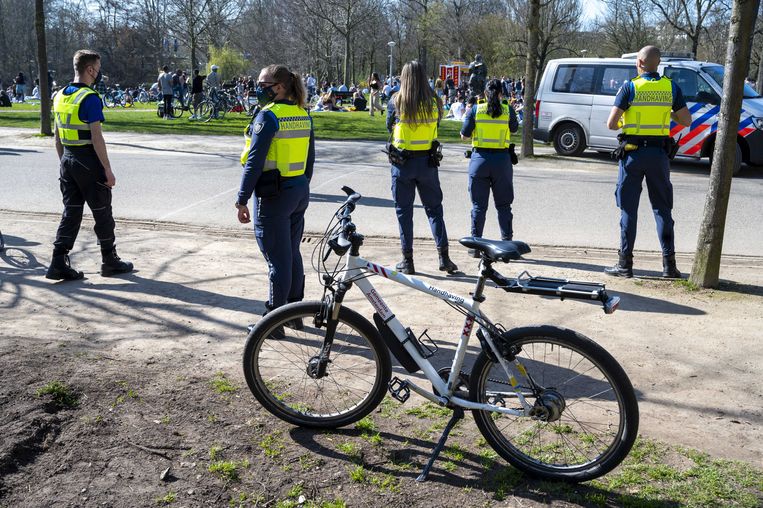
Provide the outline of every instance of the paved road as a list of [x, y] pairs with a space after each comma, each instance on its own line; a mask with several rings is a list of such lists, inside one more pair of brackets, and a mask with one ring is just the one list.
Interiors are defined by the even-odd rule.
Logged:
[[[110, 154], [117, 178], [114, 200], [115, 215], [122, 218], [168, 221], [249, 230], [236, 222], [233, 204], [241, 175], [238, 155], [242, 141], [234, 137], [160, 136], [108, 133]], [[577, 159], [557, 158], [546, 148], [538, 150], [545, 155], [533, 161], [521, 161], [515, 170], [514, 236], [531, 244], [616, 248], [619, 234], [619, 213], [613, 199], [617, 168], [604, 154], [590, 153]], [[310, 208], [306, 217], [307, 231], [320, 233], [342, 198], [341, 185], [349, 185], [365, 196], [354, 217], [360, 231], [368, 235], [397, 237], [397, 226], [390, 190], [389, 166], [378, 142], [317, 142], [317, 160]], [[51, 141], [32, 137], [29, 131], [0, 128], [0, 209], [60, 213], [60, 196], [57, 186], [57, 162]], [[734, 179], [724, 246], [726, 254], [763, 255], [761, 196], [763, 192], [763, 169], [744, 168], [742, 176]], [[685, 162], [674, 164], [672, 181], [675, 189], [676, 246], [679, 252], [694, 252], [708, 181], [708, 163]], [[448, 146], [440, 174], [445, 197], [446, 222], [451, 239], [469, 234], [470, 225], [466, 165], [460, 146]], [[647, 196], [644, 190], [636, 249], [655, 251], [659, 249]], [[423, 207], [417, 205], [414, 222], [416, 236], [429, 237], [430, 233]], [[486, 237], [499, 236], [492, 209], [485, 232]]]

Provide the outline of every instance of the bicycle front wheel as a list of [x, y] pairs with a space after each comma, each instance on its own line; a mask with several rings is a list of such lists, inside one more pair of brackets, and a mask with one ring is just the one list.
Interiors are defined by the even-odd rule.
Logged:
[[197, 115], [200, 120], [204, 122], [208, 122], [211, 118], [213, 109], [213, 105], [210, 101], [206, 100], [201, 102], [198, 107], [198, 111]]
[[[627, 375], [614, 358], [595, 342], [573, 331], [549, 326], [541, 326], [508, 331], [506, 337], [509, 343], [518, 348], [516, 357], [527, 371], [527, 377], [515, 373], [520, 390], [533, 409], [532, 416], [515, 416], [494, 412], [475, 410], [473, 414], [479, 430], [494, 450], [515, 467], [531, 475], [545, 479], [580, 482], [601, 476], [612, 470], [627, 456], [637, 435], [639, 414], [636, 396]], [[500, 364], [492, 361], [483, 351], [476, 360], [470, 379], [470, 396], [473, 400], [510, 408], [521, 409], [516, 393]], [[534, 381], [535, 388], [529, 386], [528, 377]]]
[[383, 400], [391, 375], [391, 364], [389, 354], [376, 328], [359, 314], [345, 307], [341, 308], [328, 362], [324, 375], [317, 374], [315, 367], [324, 345], [327, 324], [316, 326], [315, 318], [323, 308], [322, 302], [299, 302], [284, 306], [268, 314], [254, 328], [247, 338], [243, 361], [245, 378], [251, 391], [264, 408], [281, 419], [294, 425], [323, 428], [336, 428], [356, 422], [371, 412]]

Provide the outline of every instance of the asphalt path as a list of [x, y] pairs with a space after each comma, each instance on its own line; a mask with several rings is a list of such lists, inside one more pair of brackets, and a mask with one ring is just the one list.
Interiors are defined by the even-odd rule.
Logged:
[[[246, 235], [251, 227], [238, 224], [234, 204], [242, 171], [237, 158], [243, 141], [235, 137], [144, 135], [107, 133], [111, 161], [117, 178], [113, 206], [117, 218], [172, 222], [240, 230]], [[619, 213], [613, 196], [618, 168], [606, 155], [588, 151], [580, 158], [561, 158], [545, 147], [535, 150], [542, 155], [534, 160], [522, 160], [515, 168], [514, 237], [534, 245], [616, 248], [619, 240]], [[340, 189], [344, 184], [363, 194], [364, 198], [353, 217], [360, 233], [396, 239], [398, 233], [394, 205], [391, 198], [389, 165], [379, 142], [318, 141], [315, 173], [311, 187], [311, 203], [306, 216], [306, 231], [321, 233], [344, 196]], [[51, 140], [34, 137], [29, 130], [0, 129], [0, 210], [60, 213], [62, 208], [57, 179], [58, 164]], [[763, 255], [763, 245], [761, 198], [763, 194], [763, 169], [746, 167], [733, 181], [724, 242], [724, 254]], [[675, 195], [676, 251], [688, 253], [694, 252], [708, 185], [709, 169], [707, 162], [674, 162], [672, 174]], [[469, 234], [471, 205], [468, 197], [467, 160], [462, 157], [464, 146], [446, 146], [443, 164], [439, 170], [444, 196], [445, 219], [451, 240]], [[636, 250], [659, 251], [651, 209], [643, 189]], [[428, 238], [431, 234], [425, 213], [417, 198], [414, 220], [415, 236]], [[499, 238], [494, 209], [491, 204], [484, 237]]]

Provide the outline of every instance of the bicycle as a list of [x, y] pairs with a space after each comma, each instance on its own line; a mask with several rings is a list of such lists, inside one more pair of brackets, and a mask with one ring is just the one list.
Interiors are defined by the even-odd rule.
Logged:
[[103, 96], [104, 105], [108, 108], [112, 108], [118, 106], [125, 108], [129, 108], [133, 106], [134, 101], [132, 95], [121, 89], [119, 84], [117, 84], [115, 89], [109, 88]]
[[[334, 428], [354, 423], [373, 411], [387, 393], [404, 404], [413, 392], [454, 412], [417, 481], [425, 481], [454, 424], [470, 409], [480, 432], [495, 451], [515, 467], [537, 478], [577, 482], [593, 479], [609, 472], [627, 456], [637, 436], [638, 408], [635, 392], [624, 370], [605, 349], [577, 332], [548, 325], [507, 329], [480, 311], [487, 280], [506, 292], [598, 301], [609, 315], [619, 307], [620, 297], [608, 295], [604, 284], [531, 276], [526, 271], [513, 279], [502, 276], [492, 265], [519, 259], [531, 250], [524, 242], [496, 241], [471, 237], [460, 239], [462, 245], [480, 252], [480, 272], [470, 300], [360, 257], [363, 236], [357, 232], [350, 216], [361, 196], [344, 186], [348, 198], [335, 214], [313, 253], [313, 266], [322, 276], [323, 300], [291, 303], [267, 314], [248, 335], [243, 356], [244, 375], [251, 391], [264, 408], [286, 422], [305, 427]], [[368, 279], [376, 275], [440, 299], [466, 316], [451, 366], [437, 371], [428, 360], [438, 349], [425, 330], [418, 336], [400, 322]], [[344, 295], [356, 284], [375, 310], [372, 322], [343, 305]], [[432, 385], [431, 392], [409, 380], [391, 377], [391, 353], [409, 374], [420, 370]], [[461, 371], [474, 323], [481, 350], [469, 374]], [[339, 257], [332, 269], [325, 262], [333, 253]]]

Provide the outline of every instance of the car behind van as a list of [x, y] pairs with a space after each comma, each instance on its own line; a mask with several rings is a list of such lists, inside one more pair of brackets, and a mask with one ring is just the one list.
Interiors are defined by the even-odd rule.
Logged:
[[[637, 76], [635, 53], [616, 58], [570, 58], [550, 60], [541, 79], [536, 98], [535, 113], [537, 125], [533, 132], [535, 140], [552, 143], [558, 154], [571, 156], [579, 155], [587, 148], [603, 151], [613, 150], [617, 146], [616, 131], [608, 130], [606, 123], [617, 93], [624, 82]], [[692, 117], [691, 127], [683, 127], [671, 121], [671, 134], [679, 143], [678, 155], [693, 158], [712, 157], [717, 130], [724, 71], [724, 66], [713, 63], [696, 61], [686, 56], [662, 56], [659, 73], [672, 79], [681, 89]], [[743, 162], [752, 165], [763, 165], [763, 100], [752, 87], [745, 83], [741, 115], [738, 130], [736, 157], [733, 173], [737, 175]]]

